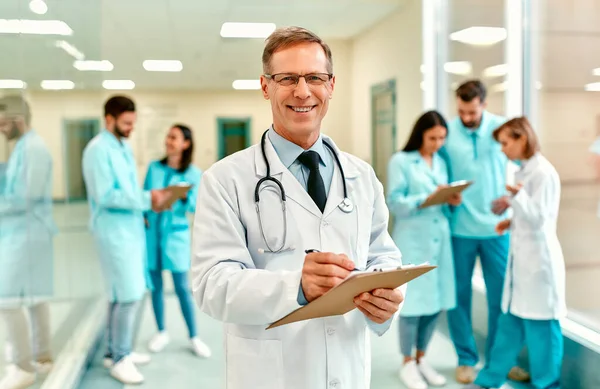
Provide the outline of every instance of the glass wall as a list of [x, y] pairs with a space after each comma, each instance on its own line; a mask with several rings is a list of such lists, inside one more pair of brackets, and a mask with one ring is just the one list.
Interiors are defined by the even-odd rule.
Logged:
[[75, 335], [81, 332], [88, 316], [96, 309], [95, 303], [103, 291], [99, 265], [88, 229], [88, 213], [81, 167], [81, 152], [92, 133], [87, 123], [93, 122], [95, 131], [100, 127], [99, 109], [89, 116], [82, 113], [71, 117], [65, 113], [70, 107], [63, 97], [66, 91], [82, 85], [88, 80], [74, 74], [73, 62], [82, 58], [81, 48], [86, 47], [86, 55], [93, 58], [98, 56], [100, 49], [100, 1], [83, 2], [56, 2], [5, 0], [0, 3], [0, 49], [3, 58], [0, 62], [0, 214], [0, 346], [4, 351], [0, 357], [1, 378], [8, 379], [9, 368], [22, 370], [21, 384], [30, 383], [39, 388], [46, 378], [72, 369], [62, 356], [68, 350], [88, 346], [80, 337], [81, 344], [72, 343]]
[[559, 224], [559, 236], [565, 256], [567, 275], [567, 301], [571, 319], [600, 331], [600, 300], [594, 297], [600, 295], [600, 287], [597, 280], [600, 275], [600, 259], [596, 242], [600, 234], [599, 204], [600, 192], [597, 158], [600, 149], [595, 142], [600, 134], [600, 54], [600, 43], [600, 0], [552, 1], [531, 0], [529, 4], [529, 15], [531, 22], [532, 47], [526, 54], [532, 73], [525, 81], [527, 85], [534, 86], [532, 99], [534, 103], [530, 114], [535, 117], [542, 140], [542, 151], [557, 169], [562, 181], [562, 195]]

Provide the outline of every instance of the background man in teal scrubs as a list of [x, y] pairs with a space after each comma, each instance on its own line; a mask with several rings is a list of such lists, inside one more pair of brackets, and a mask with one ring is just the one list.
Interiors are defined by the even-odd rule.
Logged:
[[[446, 144], [440, 152], [447, 160], [451, 181], [464, 180], [473, 180], [474, 184], [464, 192], [462, 204], [454, 209], [451, 226], [457, 290], [457, 307], [447, 313], [451, 336], [459, 358], [459, 365], [456, 372], [457, 381], [463, 383], [471, 383], [475, 377], [474, 366], [478, 363], [479, 358], [472, 329], [471, 311], [472, 301], [472, 290], [471, 279], [473, 274], [476, 258], [480, 258], [487, 293], [488, 311], [488, 335], [486, 343], [486, 353], [488, 355], [496, 335], [497, 321], [501, 311], [501, 298], [508, 256], [509, 240], [508, 234], [498, 236], [494, 228], [503, 218], [504, 209], [492, 213], [492, 202], [505, 194], [507, 168], [508, 160], [501, 150], [500, 144], [493, 139], [492, 132], [504, 122], [505, 118], [498, 116], [486, 111], [486, 88], [479, 80], [472, 80], [464, 83], [456, 90], [458, 117], [449, 122], [449, 130]], [[528, 379], [527, 374], [515, 367], [509, 377], [513, 379], [524, 380]]]

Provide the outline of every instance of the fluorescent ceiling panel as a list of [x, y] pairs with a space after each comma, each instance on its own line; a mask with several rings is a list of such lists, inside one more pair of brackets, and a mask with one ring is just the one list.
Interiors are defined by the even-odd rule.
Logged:
[[276, 26], [274, 23], [248, 23], [226, 22], [221, 27], [220, 35], [225, 38], [266, 38], [275, 30]]
[[112, 71], [114, 68], [113, 64], [108, 60], [92, 61], [91, 60], [79, 61], [79, 60], [74, 62], [74, 66], [77, 70], [84, 71]]
[[593, 82], [595, 83], [590, 83], [585, 85], [584, 88], [585, 91], [598, 92], [600, 92], [600, 82]]
[[232, 87], [237, 90], [257, 90], [261, 89], [261, 87], [260, 80], [236, 80], [232, 83]]
[[508, 65], [506, 64], [498, 64], [500, 65], [495, 65], [487, 68], [483, 70], [482, 75], [483, 77], [488, 78], [500, 77], [505, 76], [508, 72]]
[[146, 60], [143, 62], [143, 66], [146, 71], [167, 72], [180, 72], [183, 67], [182, 62], [178, 60]]
[[68, 80], [44, 80], [41, 82], [41, 86], [43, 89], [50, 90], [65, 90], [74, 89], [75, 85], [72, 81]]
[[0, 19], [0, 33], [11, 34], [24, 34], [47, 35], [58, 35], [69, 36], [73, 34], [73, 30], [63, 21], [57, 20], [36, 20], [14, 19], [9, 20], [5, 19]]
[[444, 64], [444, 70], [448, 73], [458, 75], [470, 75], [472, 72], [472, 64], [467, 61], [457, 61], [453, 62], [448, 62]]
[[595, 76], [600, 76], [600, 68], [597, 68], [592, 70], [592, 74]]
[[110, 90], [130, 90], [135, 88], [135, 84], [133, 81], [129, 80], [104, 80], [102, 86], [103, 84], [103, 88]]
[[12, 80], [9, 79], [5, 80], [0, 80], [0, 89], [22, 89], [26, 88], [27, 84], [21, 80]]
[[476, 46], [489, 46], [497, 43], [506, 40], [507, 36], [507, 32], [505, 28], [497, 27], [487, 27], [473, 26], [450, 34], [450, 40]]

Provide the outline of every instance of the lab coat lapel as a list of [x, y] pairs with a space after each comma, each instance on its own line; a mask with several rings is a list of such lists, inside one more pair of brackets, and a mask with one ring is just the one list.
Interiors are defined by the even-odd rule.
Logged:
[[[286, 199], [292, 200], [309, 212], [320, 219], [323, 215], [308, 193], [288, 169], [283, 165], [267, 136], [265, 143], [265, 152], [270, 165], [270, 173], [272, 177], [280, 181], [285, 191]], [[255, 150], [255, 162], [256, 174], [259, 179], [266, 176], [266, 165], [261, 150], [260, 143]]]
[[[341, 172], [339, 166], [333, 157], [334, 168], [334, 172], [329, 191], [326, 206], [324, 212], [325, 217], [329, 216], [332, 212], [336, 210], [340, 204], [344, 199], [344, 184]], [[352, 195], [355, 179], [359, 174], [358, 170], [356, 168], [337, 147], [329, 137], [323, 136], [323, 141], [333, 146], [335, 152], [340, 160], [344, 172], [349, 199], [352, 199]]]

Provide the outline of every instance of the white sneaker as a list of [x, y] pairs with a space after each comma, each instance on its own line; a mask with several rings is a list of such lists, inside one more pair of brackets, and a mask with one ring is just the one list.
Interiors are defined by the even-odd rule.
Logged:
[[168, 333], [167, 333], [163, 331], [154, 335], [150, 341], [148, 345], [149, 350], [154, 353], [156, 353], [160, 352], [169, 344], [170, 340]]
[[28, 372], [22, 369], [15, 365], [8, 365], [6, 368], [6, 372], [4, 378], [0, 382], [0, 389], [24, 389], [29, 387], [35, 383], [36, 377], [34, 373]]
[[446, 378], [440, 374], [430, 365], [428, 363], [425, 358], [421, 358], [419, 361], [418, 365], [417, 365], [421, 374], [428, 384], [434, 386], [444, 386], [446, 383]]
[[111, 376], [124, 384], [128, 385], [139, 384], [143, 383], [144, 379], [143, 375], [139, 371], [133, 362], [129, 355], [124, 358], [111, 368], [110, 373]]
[[[132, 351], [127, 358], [129, 358], [133, 364], [138, 365], [144, 365], [150, 363], [151, 359], [151, 358], [148, 354], [133, 352]], [[105, 368], [112, 368], [114, 364], [112, 358], [107, 358], [106, 356], [103, 361], [103, 364]]]
[[199, 338], [195, 337], [191, 339], [192, 347], [193, 352], [199, 357], [204, 358], [209, 358], [211, 355], [211, 351], [209, 347]]
[[420, 372], [415, 360], [411, 360], [411, 361], [404, 364], [400, 370], [400, 377], [404, 384], [408, 389], [427, 389], [427, 384], [424, 380]]

